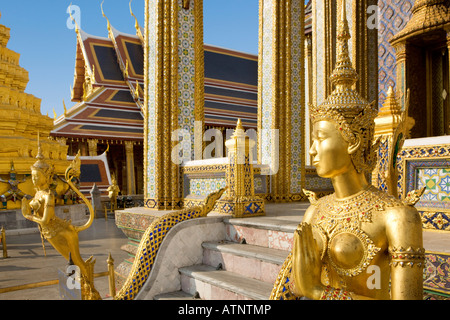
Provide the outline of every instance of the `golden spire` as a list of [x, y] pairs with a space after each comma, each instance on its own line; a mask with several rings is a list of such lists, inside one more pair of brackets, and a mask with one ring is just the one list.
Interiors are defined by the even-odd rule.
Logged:
[[45, 159], [42, 153], [42, 148], [40, 138], [40, 133], [38, 130], [37, 137], [38, 148], [36, 157], [37, 161], [33, 164], [31, 168], [35, 170], [39, 170], [46, 174], [50, 174], [51, 173], [50, 169], [52, 169], [50, 165], [43, 159]]
[[[107, 28], [110, 34], [112, 32], [111, 29], [111, 25], [109, 20], [105, 14], [103, 8], [103, 6], [104, 0], [103, 0], [101, 4], [101, 9], [102, 15], [107, 21]], [[113, 40], [113, 37], [112, 38]]]
[[332, 110], [336, 110], [343, 116], [348, 119], [352, 119], [370, 104], [356, 92], [352, 87], [358, 81], [359, 77], [351, 62], [348, 45], [348, 42], [351, 38], [347, 18], [346, 1], [342, 0], [341, 18], [337, 26], [337, 42], [336, 40], [337, 50], [336, 65], [334, 70], [329, 79], [336, 88], [319, 107], [314, 109], [311, 114], [313, 121], [318, 115], [314, 113], [320, 109], [325, 113], [328, 113]]
[[337, 42], [336, 40], [337, 49], [336, 66], [329, 79], [335, 87], [335, 89], [320, 106], [310, 105], [310, 116], [313, 123], [324, 120], [330, 120], [336, 123], [337, 127], [346, 141], [355, 145], [359, 142], [360, 146], [358, 150], [351, 155], [353, 164], [358, 172], [371, 172], [376, 162], [376, 146], [372, 145], [373, 136], [375, 124], [374, 119], [376, 118], [378, 111], [374, 106], [375, 102], [370, 104], [355, 91], [352, 87], [357, 81], [359, 77], [351, 62], [348, 46], [348, 42], [351, 37], [347, 19], [346, 1], [342, 0], [341, 18], [337, 26]]
[[67, 110], [64, 99], [63, 100], [64, 115], [66, 116], [67, 112]]
[[342, 86], [345, 88], [349, 88], [355, 84], [359, 77], [356, 71], [353, 67], [351, 62], [349, 53], [348, 42], [351, 38], [348, 24], [346, 6], [346, 1], [344, 0], [342, 2], [341, 19], [338, 23], [337, 30], [337, 58], [336, 65], [335, 69], [330, 77], [331, 82], [336, 86]]
[[239, 118], [237, 122], [237, 125], [236, 130], [244, 130], [241, 119]]
[[130, 12], [131, 16], [134, 17], [135, 21], [135, 27], [137, 31], [140, 28], [137, 17], [135, 15], [132, 10], [132, 4], [131, 6], [132, 0], [130, 0], [129, 4]]
[[[72, 11], [71, 13], [72, 10], [69, 10], [69, 14], [72, 21], [74, 22], [75, 26], [75, 31], [78, 35], [79, 33], [79, 27], [76, 20], [72, 15]], [[70, 3], [69, 8], [72, 6], [72, 3]]]

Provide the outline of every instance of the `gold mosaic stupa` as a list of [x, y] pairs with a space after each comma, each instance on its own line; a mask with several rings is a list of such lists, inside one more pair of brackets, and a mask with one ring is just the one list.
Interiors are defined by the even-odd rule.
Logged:
[[62, 174], [68, 165], [67, 156], [67, 145], [49, 139], [50, 132], [53, 128], [53, 119], [40, 113], [41, 99], [24, 92], [29, 81], [28, 72], [19, 65], [20, 54], [7, 48], [7, 44], [10, 38], [10, 29], [0, 23], [0, 117], [1, 121], [0, 132], [0, 197], [4, 196], [0, 205], [0, 209], [6, 209], [4, 205], [6, 197], [8, 210], [20, 208], [20, 199], [23, 194], [34, 196], [33, 185], [29, 177], [31, 165], [35, 162], [38, 149], [38, 136], [39, 136], [43, 155], [55, 168], [55, 173]]

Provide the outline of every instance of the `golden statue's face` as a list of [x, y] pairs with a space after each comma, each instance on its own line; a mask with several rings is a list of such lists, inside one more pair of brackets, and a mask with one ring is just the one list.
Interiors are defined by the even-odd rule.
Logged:
[[344, 173], [353, 168], [353, 166], [349, 152], [349, 144], [343, 138], [333, 121], [323, 120], [315, 123], [313, 127], [313, 134], [312, 132], [313, 143], [309, 152], [313, 159], [313, 164], [316, 168], [318, 175], [325, 178], [331, 178]]
[[37, 188], [41, 188], [47, 185], [47, 181], [46, 177], [43, 172], [42, 172], [39, 170], [32, 170], [32, 181], [35, 187], [36, 186]]

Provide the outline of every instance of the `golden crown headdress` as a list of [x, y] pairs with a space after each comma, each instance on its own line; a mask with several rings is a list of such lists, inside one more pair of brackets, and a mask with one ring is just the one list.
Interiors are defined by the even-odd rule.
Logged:
[[47, 177], [49, 179], [53, 177], [54, 169], [54, 167], [46, 162], [44, 157], [42, 153], [41, 143], [39, 137], [39, 132], [38, 135], [38, 149], [36, 158], [37, 160], [31, 167], [32, 170], [38, 170], [45, 174]]
[[361, 146], [357, 152], [352, 155], [352, 160], [358, 172], [371, 172], [376, 164], [376, 146], [372, 146], [375, 126], [374, 120], [378, 112], [373, 103], [368, 103], [366, 99], [362, 98], [359, 93], [352, 88], [354, 84], [358, 81], [359, 77], [356, 71], [353, 67], [349, 55], [348, 42], [351, 37], [348, 24], [346, 9], [346, 1], [342, 0], [342, 17], [337, 26], [337, 53], [336, 66], [329, 79], [335, 87], [333, 91], [322, 104], [318, 106], [310, 105], [310, 116], [313, 123], [323, 120], [330, 120], [334, 121], [345, 140], [350, 143], [355, 143], [359, 137]]

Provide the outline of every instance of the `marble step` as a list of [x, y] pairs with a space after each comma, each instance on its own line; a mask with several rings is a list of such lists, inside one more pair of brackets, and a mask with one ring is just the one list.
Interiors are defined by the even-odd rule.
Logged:
[[273, 284], [249, 278], [242, 275], [223, 270], [217, 270], [213, 267], [205, 265], [193, 265], [195, 266], [184, 267], [179, 269], [181, 276], [181, 290], [192, 295], [198, 292], [200, 299], [207, 300], [268, 300], [273, 286]]
[[288, 251], [246, 244], [242, 244], [225, 241], [219, 242], [206, 242], [202, 244], [203, 248], [203, 264], [211, 266], [216, 268], [220, 265], [224, 270], [240, 274], [246, 277], [270, 283], [274, 283], [283, 263], [288, 255]]
[[239, 219], [228, 218], [224, 220], [226, 228], [226, 240], [229, 241], [239, 243], [243, 243], [280, 250], [289, 251], [292, 249], [293, 241], [293, 235], [301, 219], [295, 220], [294, 219], [286, 220], [276, 218], [264, 217], [253, 217], [255, 218]]
[[154, 300], [198, 300], [194, 293], [194, 295], [181, 291], [176, 291], [174, 292], [166, 293], [158, 295], [154, 297]]

